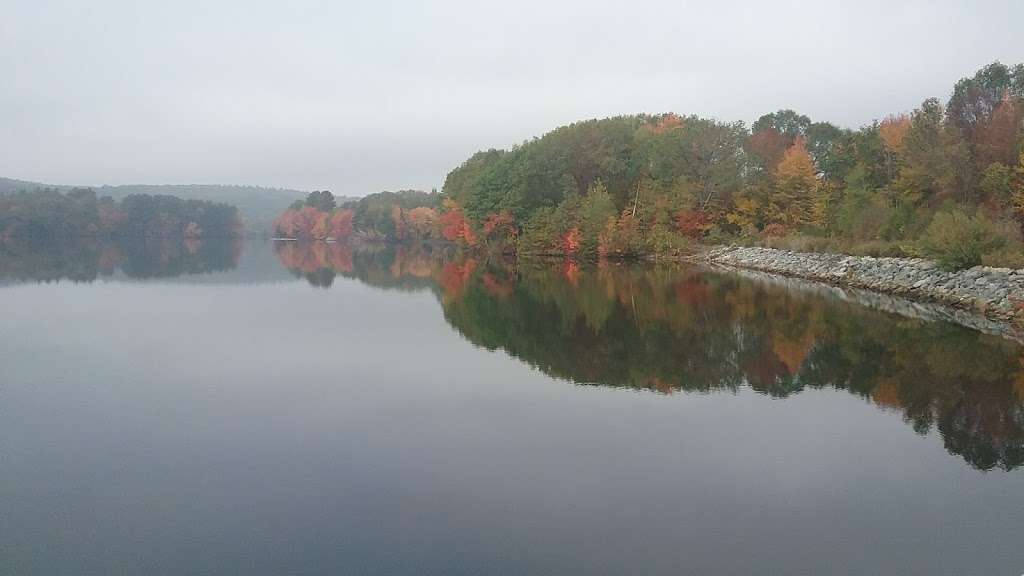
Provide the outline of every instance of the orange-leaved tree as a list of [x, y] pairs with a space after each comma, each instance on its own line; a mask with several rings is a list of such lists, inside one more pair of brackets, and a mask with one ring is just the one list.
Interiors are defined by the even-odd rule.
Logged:
[[462, 242], [471, 247], [477, 245], [477, 239], [460, 205], [453, 200], [446, 198], [442, 204], [443, 212], [439, 219], [442, 236], [447, 240], [454, 242]]
[[433, 237], [439, 218], [437, 210], [433, 208], [425, 206], [420, 206], [409, 210], [405, 217], [409, 233], [418, 239], [424, 239]]
[[486, 217], [482, 226], [483, 238], [487, 243], [500, 248], [514, 246], [518, 233], [518, 228], [516, 224], [514, 216], [507, 210], [495, 214], [491, 214]]
[[974, 136], [975, 158], [978, 167], [982, 168], [996, 162], [1011, 166], [1016, 159], [1014, 153], [1018, 143], [1018, 135], [1024, 115], [1024, 106], [1020, 105], [1017, 100], [1007, 93], [987, 121], [979, 127]]
[[354, 214], [351, 209], [338, 209], [330, 217], [328, 224], [329, 235], [334, 238], [340, 240], [349, 237], [353, 232], [353, 218]]

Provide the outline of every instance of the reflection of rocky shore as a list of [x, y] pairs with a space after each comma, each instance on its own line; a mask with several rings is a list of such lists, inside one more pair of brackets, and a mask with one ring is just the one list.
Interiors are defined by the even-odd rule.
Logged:
[[945, 272], [937, 268], [934, 263], [922, 259], [857, 257], [832, 254], [801, 253], [758, 247], [720, 247], [706, 251], [704, 258], [713, 263], [736, 268], [749, 269], [803, 278], [902, 296], [916, 300], [941, 303], [960, 309], [972, 311], [997, 321], [1024, 323], [1024, 270], [999, 269], [980, 266], [957, 272]]
[[730, 272], [755, 281], [840, 299], [882, 311], [933, 322], [942, 321], [953, 322], [975, 330], [1024, 343], [1024, 332], [1010, 324], [999, 322], [969, 311], [937, 303], [917, 301], [897, 296], [859, 288], [845, 287], [755, 270], [727, 268]]
[[65, 280], [88, 282], [120, 274], [133, 279], [161, 278], [226, 271], [237, 267], [242, 245], [238, 240], [160, 239], [145, 239], [113, 241], [90, 238], [61, 239], [57, 238], [39, 239], [24, 238], [0, 241], [0, 282], [51, 282]]

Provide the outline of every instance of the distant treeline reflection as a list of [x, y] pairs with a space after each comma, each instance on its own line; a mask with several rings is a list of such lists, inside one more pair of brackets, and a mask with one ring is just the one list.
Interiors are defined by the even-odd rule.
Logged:
[[451, 245], [422, 243], [398, 244], [379, 242], [364, 244], [353, 244], [345, 242], [310, 242], [278, 241], [273, 245], [279, 261], [293, 274], [308, 281], [313, 286], [326, 288], [331, 286], [337, 276], [356, 279], [379, 288], [412, 289], [435, 288], [435, 280], [447, 263], [456, 260], [456, 249]]
[[426, 246], [380, 246], [364, 250], [341, 244], [289, 242], [276, 246], [281, 263], [316, 286], [329, 286], [338, 274], [382, 288], [427, 289], [438, 295], [447, 322], [472, 343], [491, 350], [500, 349], [550, 375], [581, 384], [639, 388], [661, 393], [737, 391], [743, 386], [780, 399], [808, 389], [834, 388], [854, 394], [885, 410], [897, 411], [920, 434], [937, 427], [947, 450], [979, 469], [1013, 469], [1024, 463], [1024, 350], [1019, 344], [952, 325], [895, 316], [846, 302], [730, 275], [677, 267], [602, 265], [582, 268], [573, 262], [484, 260], [462, 257], [448, 249]]
[[143, 279], [226, 271], [236, 268], [241, 252], [241, 243], [237, 240], [218, 239], [214, 240], [157, 238], [147, 239], [106, 240], [92, 238], [27, 237], [0, 240], [0, 281], [15, 282], [50, 282], [64, 280], [88, 282], [120, 273], [129, 278]]

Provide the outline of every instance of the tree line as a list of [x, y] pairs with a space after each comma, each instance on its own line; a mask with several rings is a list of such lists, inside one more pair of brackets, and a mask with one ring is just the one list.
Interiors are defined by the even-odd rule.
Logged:
[[116, 237], [177, 238], [194, 239], [212, 237], [238, 237], [241, 233], [242, 227], [237, 208], [231, 205], [194, 199], [184, 200], [175, 196], [142, 194], [130, 195], [118, 201], [106, 196], [98, 197], [93, 189], [77, 188], [63, 193], [55, 188], [17, 192], [0, 196], [0, 238], [29, 237]]
[[331, 192], [324, 190], [309, 193], [305, 199], [294, 202], [274, 223], [274, 235], [280, 238], [307, 240], [345, 240], [356, 238], [366, 241], [383, 240], [391, 241], [440, 239], [439, 227], [441, 198], [439, 193], [408, 190], [393, 192], [380, 192], [355, 200], [347, 201], [339, 206]]
[[676, 114], [622, 116], [567, 125], [508, 150], [490, 150], [476, 153], [448, 175], [443, 188], [447, 237], [469, 245], [511, 246], [521, 252], [595, 256], [628, 256], [672, 253], [685, 249], [688, 241], [767, 243], [797, 248], [893, 255], [920, 254], [934, 256], [953, 269], [986, 261], [1022, 266], [1021, 229], [1024, 214], [1024, 65], [1008, 66], [996, 62], [957, 82], [946, 105], [931, 97], [913, 111], [893, 115], [856, 130], [844, 129], [786, 109], [764, 115], [751, 125]]
[[852, 131], [786, 109], [764, 115], [751, 125], [673, 114], [624, 116], [573, 123], [509, 149], [478, 152], [447, 175], [441, 194], [408, 191], [379, 193], [338, 207], [329, 191], [315, 192], [291, 207], [274, 225], [277, 236], [311, 239], [444, 239], [471, 249], [590, 258], [674, 255], [687, 251], [694, 242], [758, 244], [795, 249], [878, 255], [935, 257], [945, 268], [958, 269], [983, 263], [1024, 268], [1021, 228], [1024, 223], [1024, 65], [1008, 66], [996, 62], [957, 82], [946, 105], [931, 97], [911, 112], [898, 113]]

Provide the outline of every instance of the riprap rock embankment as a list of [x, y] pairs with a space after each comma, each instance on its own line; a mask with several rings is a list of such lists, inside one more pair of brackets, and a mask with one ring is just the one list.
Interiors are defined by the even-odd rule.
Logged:
[[983, 315], [993, 320], [1024, 326], [1024, 269], [1017, 270], [979, 266], [956, 272], [948, 272], [941, 269], [932, 261], [915, 258], [881, 258], [798, 252], [756, 247], [717, 247], [704, 252], [704, 258], [710, 263], [814, 280], [836, 285], [847, 286], [901, 296], [909, 299], [940, 303]]

